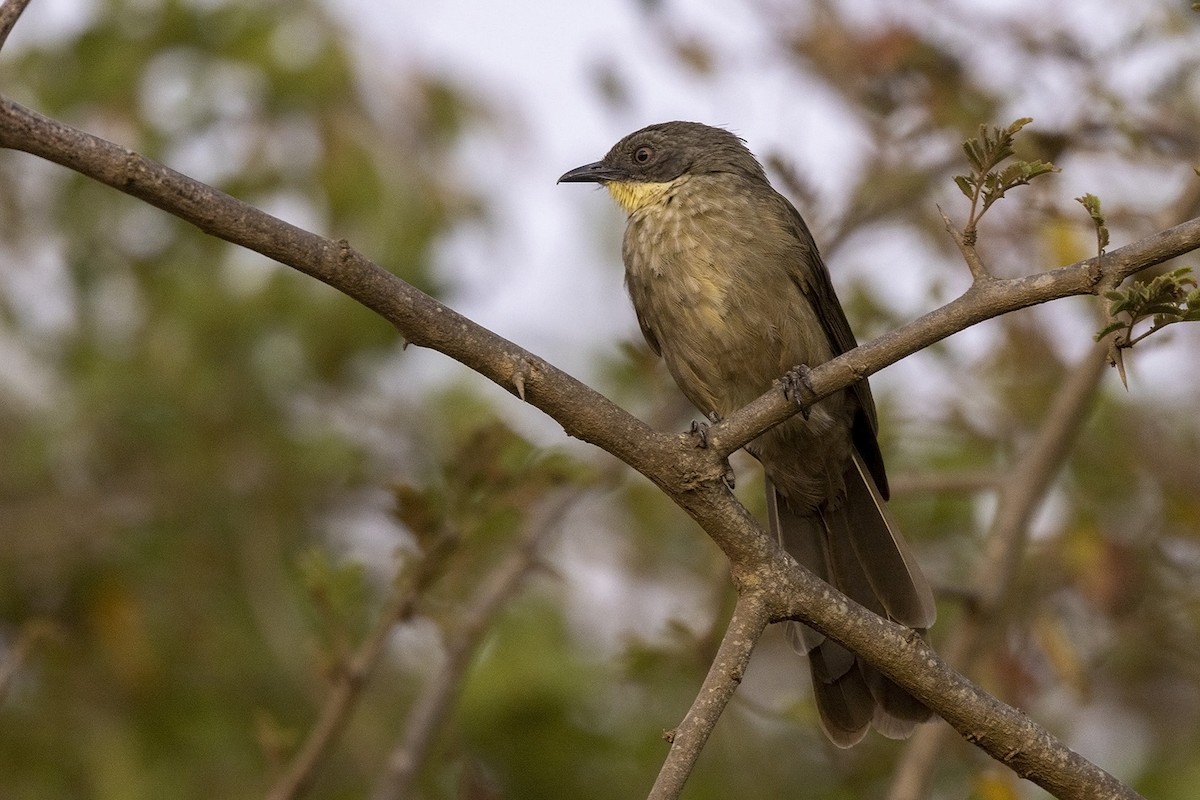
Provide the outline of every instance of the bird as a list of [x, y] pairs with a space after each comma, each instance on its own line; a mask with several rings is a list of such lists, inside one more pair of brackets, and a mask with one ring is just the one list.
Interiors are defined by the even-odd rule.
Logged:
[[[567, 171], [558, 182], [602, 184], [627, 216], [622, 248], [625, 283], [643, 335], [689, 401], [710, 420], [724, 418], [763, 394], [798, 366], [816, 366], [858, 346], [808, 226], [790, 201], [772, 187], [763, 167], [740, 137], [725, 129], [695, 122], [673, 121], [650, 125], [621, 138], [601, 160]], [[924, 634], [937, 616], [932, 590], [887, 508], [888, 484], [879, 444], [877, 414], [867, 379], [863, 379], [755, 438], [745, 449], [761, 463], [765, 474], [768, 526], [786, 551], [815, 574], [873, 612]], [[904, 738], [933, 713], [922, 703], [839, 643], [798, 621], [788, 621], [784, 632], [796, 651], [807, 655], [820, 725], [831, 742], [844, 749], [862, 740], [871, 726], [889, 738]]]

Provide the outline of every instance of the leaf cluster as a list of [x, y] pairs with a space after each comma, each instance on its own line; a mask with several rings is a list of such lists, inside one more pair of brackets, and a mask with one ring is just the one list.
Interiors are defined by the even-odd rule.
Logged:
[[962, 145], [971, 170], [971, 175], [958, 175], [954, 177], [955, 184], [971, 202], [971, 212], [966, 228], [967, 233], [972, 233], [985, 212], [1009, 190], [1029, 183], [1038, 176], [1057, 171], [1052, 163], [1039, 160], [1028, 161], [1016, 160], [1001, 168], [1001, 164], [1014, 155], [1014, 143], [1017, 132], [1031, 122], [1032, 118], [1020, 118], [1005, 128], [980, 126], [978, 137], [967, 139]]
[[[1107, 292], [1105, 296], [1109, 301], [1108, 314], [1112, 321], [1096, 334], [1097, 341], [1114, 332], [1119, 332], [1116, 347], [1127, 348], [1168, 325], [1179, 322], [1200, 320], [1200, 289], [1190, 267], [1182, 267], [1159, 275], [1148, 281], [1138, 281], [1124, 288]], [[1133, 334], [1134, 326], [1145, 320], [1152, 320], [1152, 326], [1137, 336]]]

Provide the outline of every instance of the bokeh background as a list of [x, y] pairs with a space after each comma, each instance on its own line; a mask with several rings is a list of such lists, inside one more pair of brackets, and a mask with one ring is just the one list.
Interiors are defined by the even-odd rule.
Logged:
[[[645, 482], [498, 388], [436, 353], [404, 347], [387, 324], [325, 286], [202, 234], [148, 206], [25, 154], [0, 152], [0, 798], [261, 798], [304, 738], [347, 656], [377, 628], [390, 596], [412, 590], [413, 604], [388, 631], [384, 657], [319, 772], [309, 797], [362, 798], [376, 787], [422, 693], [441, 675], [458, 687], [433, 728], [413, 798], [635, 797], [647, 790], [666, 750], [660, 735], [684, 714], [719, 640], [732, 600], [724, 560], [696, 526]], [[682, 430], [693, 414], [641, 342], [620, 282], [620, 215], [603, 192], [554, 184], [564, 170], [598, 158], [625, 132], [675, 117], [725, 125], [744, 137], [812, 226], [861, 341], [887, 331], [956, 296], [970, 281], [937, 210], [963, 221], [966, 204], [950, 178], [966, 170], [959, 145], [980, 126], [1033, 116], [1017, 151], [1062, 169], [996, 205], [981, 227], [981, 251], [997, 275], [1029, 274], [1095, 254], [1095, 232], [1075, 196], [1100, 196], [1117, 246], [1200, 214], [1200, 16], [1181, 0], [984, 1], [922, 0], [483, 2], [33, 0], [0, 56], [0, 91], [14, 100], [142, 152], [301, 226], [338, 238], [474, 319], [580, 377], [659, 428]], [[993, 621], [973, 677], [1150, 797], [1194, 798], [1200, 769], [1200, 331], [1181, 324], [1141, 343], [1127, 358], [1129, 388], [1105, 374], [1068, 458], [1036, 515], [1012, 597]], [[1079, 297], [986, 322], [873, 377], [898, 515], [940, 595], [939, 644], [968, 607], [997, 493], [1102, 322], [1100, 303]], [[686, 797], [883, 797], [906, 745], [874, 737], [848, 753], [831, 749], [817, 731], [804, 668], [772, 630], [693, 776]], [[933, 772], [930, 797], [1034, 798], [1034, 790], [953, 737]], [[528, 568], [492, 608], [479, 605], [479, 590], [524, 547]], [[751, 463], [738, 459], [739, 493], [757, 510], [761, 485]]]

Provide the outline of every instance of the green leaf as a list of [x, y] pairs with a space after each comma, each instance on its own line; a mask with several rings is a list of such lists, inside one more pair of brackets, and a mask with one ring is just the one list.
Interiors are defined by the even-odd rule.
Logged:
[[[1097, 340], [1117, 330], [1128, 331], [1119, 347], [1127, 347], [1169, 325], [1179, 322], [1200, 320], [1200, 289], [1190, 267], [1181, 267], [1159, 275], [1149, 280], [1132, 284], [1122, 289], [1106, 292], [1104, 296], [1109, 300], [1108, 313], [1111, 321], [1096, 335]], [[1098, 201], [1094, 196], [1086, 195], [1077, 199], [1093, 217], [1102, 219]], [[1150, 320], [1151, 327], [1136, 338], [1132, 333], [1137, 324]]]
[[1033, 119], [1029, 117], [1023, 117], [1013, 122], [1008, 129], [1010, 136], [1012, 136], [1019, 132], [1025, 126], [1033, 122]]

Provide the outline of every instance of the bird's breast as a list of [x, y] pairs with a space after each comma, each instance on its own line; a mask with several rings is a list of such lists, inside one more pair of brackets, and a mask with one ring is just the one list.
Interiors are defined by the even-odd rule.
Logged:
[[626, 281], [636, 309], [649, 315], [653, 321], [671, 333], [668, 338], [684, 337], [690, 341], [706, 338], [720, 331], [725, 320], [730, 292], [735, 291], [736, 276], [729, 274], [719, 258], [712, 231], [705, 228], [700, 219], [676, 203], [661, 203], [631, 217], [625, 241]]
[[627, 287], [642, 326], [659, 349], [680, 388], [702, 411], [727, 414], [758, 396], [787, 369], [779, 338], [779, 326], [770, 315], [795, 313], [784, 293], [796, 291], [788, 286], [769, 286], [771, 274], [757, 269], [755, 264], [754, 225], [722, 208], [718, 198], [676, 195], [630, 216], [624, 246]]

